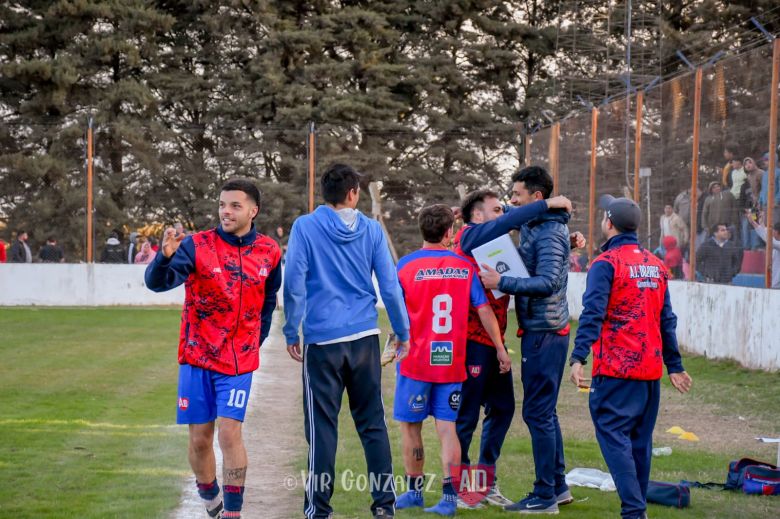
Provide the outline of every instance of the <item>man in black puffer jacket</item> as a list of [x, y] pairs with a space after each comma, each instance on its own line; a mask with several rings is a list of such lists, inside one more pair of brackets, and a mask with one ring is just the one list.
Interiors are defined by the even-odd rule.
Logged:
[[[490, 268], [480, 274], [486, 288], [495, 288], [507, 294], [514, 294], [519, 328], [518, 335], [522, 335], [521, 350], [522, 354], [521, 375], [524, 393], [522, 414], [531, 434], [536, 477], [533, 492], [517, 503], [507, 506], [506, 510], [530, 513], [558, 513], [558, 506], [574, 501], [564, 478], [565, 465], [562, 438], [556, 410], [557, 398], [566, 361], [569, 339], [569, 315], [566, 295], [570, 245], [568, 226], [569, 214], [564, 211], [549, 211], [522, 225], [519, 252], [529, 272], [530, 278], [502, 276]], [[542, 167], [530, 166], [513, 175], [512, 204], [520, 206], [549, 198], [553, 189], [553, 180]]]

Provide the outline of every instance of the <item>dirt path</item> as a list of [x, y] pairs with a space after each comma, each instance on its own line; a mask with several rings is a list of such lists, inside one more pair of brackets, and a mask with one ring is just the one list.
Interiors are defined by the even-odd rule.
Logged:
[[[270, 337], [261, 350], [261, 368], [255, 373], [244, 425], [244, 436], [249, 462], [242, 518], [285, 519], [302, 515], [302, 497], [300, 489], [300, 473], [296, 474], [295, 461], [307, 451], [303, 433], [301, 373], [300, 364], [294, 362], [288, 356], [281, 331], [281, 314], [276, 312]], [[181, 503], [171, 518], [178, 519], [204, 518], [206, 515], [194, 486], [194, 477], [190, 477], [183, 485]], [[219, 479], [221, 484], [221, 459], [219, 448], [215, 445]], [[297, 490], [289, 490], [290, 476], [297, 484]]]

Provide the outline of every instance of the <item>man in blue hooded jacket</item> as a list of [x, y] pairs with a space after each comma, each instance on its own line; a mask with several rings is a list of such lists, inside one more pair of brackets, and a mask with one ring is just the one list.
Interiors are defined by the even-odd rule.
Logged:
[[[514, 295], [521, 345], [521, 379], [524, 391], [522, 413], [531, 436], [536, 478], [533, 491], [517, 503], [506, 506], [506, 510], [527, 513], [557, 514], [559, 505], [569, 504], [574, 500], [565, 481], [563, 441], [556, 411], [557, 399], [566, 361], [569, 339], [569, 315], [566, 295], [570, 247], [568, 224], [570, 214], [562, 210], [546, 212], [520, 227], [521, 239], [518, 251], [530, 275], [527, 279], [503, 276], [485, 264], [480, 275], [486, 288]], [[514, 174], [511, 204], [521, 206], [549, 198], [553, 190], [553, 179], [542, 167], [529, 166]]]
[[[377, 299], [372, 279], [374, 273], [397, 340], [398, 360], [409, 354], [409, 320], [395, 268], [382, 230], [378, 222], [366, 217], [356, 209], [360, 193], [359, 174], [349, 165], [333, 164], [321, 177], [322, 195], [326, 202], [310, 214], [297, 219], [290, 232], [284, 280], [285, 335], [290, 356], [303, 364], [305, 434], [309, 444], [308, 473], [305, 490], [304, 514], [309, 519], [330, 517], [332, 510], [329, 503], [334, 489], [338, 418], [344, 389], [348, 394], [351, 413], [364, 448], [373, 503], [371, 509], [374, 517], [393, 517], [395, 499], [391, 454], [381, 393], [381, 377], [376, 305]], [[301, 321], [303, 325], [303, 343], [298, 335]]]

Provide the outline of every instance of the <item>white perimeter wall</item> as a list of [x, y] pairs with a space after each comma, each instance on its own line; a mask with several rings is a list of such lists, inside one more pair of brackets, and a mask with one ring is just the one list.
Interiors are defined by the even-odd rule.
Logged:
[[[673, 281], [670, 285], [673, 308], [678, 317], [678, 337], [685, 350], [712, 358], [726, 358], [733, 359], [750, 368], [780, 370], [780, 291]], [[145, 265], [69, 264], [0, 264], [0, 306], [92, 306], [115, 305], [180, 305], [183, 301], [184, 292], [183, 285], [169, 292], [155, 293], [146, 288], [143, 281]], [[572, 318], [578, 318], [581, 311], [586, 274], [570, 273], [568, 296]]]
[[184, 297], [184, 287], [182, 286], [168, 292], [154, 293], [144, 286], [144, 272], [147, 265], [79, 264], [0, 264], [0, 306], [36, 305], [45, 306], [92, 306], [115, 305], [161, 305], [182, 304]]
[[[780, 290], [774, 290], [674, 281], [670, 283], [670, 293], [673, 309], [678, 318], [677, 333], [679, 342], [685, 350], [712, 358], [733, 359], [750, 368], [772, 370], [780, 370]], [[578, 318], [582, 310], [582, 295], [585, 289], [586, 273], [570, 273], [568, 293], [570, 311], [573, 318]]]

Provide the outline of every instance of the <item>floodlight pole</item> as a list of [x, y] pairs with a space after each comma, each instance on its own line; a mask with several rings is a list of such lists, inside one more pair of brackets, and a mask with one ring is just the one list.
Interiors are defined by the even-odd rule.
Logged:
[[86, 214], [87, 222], [86, 259], [87, 263], [93, 263], [93, 120], [91, 116], [88, 118], [87, 137], [86, 171], [87, 173], [87, 207]]
[[775, 184], [775, 176], [777, 164], [777, 141], [778, 119], [778, 88], [780, 88], [780, 39], [775, 38], [773, 44], [772, 75], [770, 106], [769, 143], [769, 155], [768, 167], [767, 206], [765, 218], [766, 232], [765, 277], [765, 288], [772, 288], [772, 273], [773, 239]]
[[697, 67], [695, 77], [695, 87], [693, 127], [692, 173], [690, 199], [691, 203], [690, 212], [690, 224], [691, 235], [689, 253], [689, 260], [690, 270], [688, 278], [689, 281], [695, 281], [696, 269], [696, 230], [698, 226], [698, 214], [697, 210], [698, 202], [699, 149], [700, 139], [700, 125], [702, 82], [703, 72], [702, 67]]
[[316, 141], [315, 123], [310, 121], [308, 136], [307, 154], [308, 162], [308, 212], [310, 213], [314, 211], [315, 187]]
[[635, 139], [635, 153], [634, 176], [634, 195], [633, 197], [635, 202], [639, 203], [640, 197], [640, 171], [641, 159], [642, 137], [643, 108], [644, 96], [644, 91], [638, 91], [637, 96]]
[[596, 149], [598, 125], [598, 108], [592, 107], [591, 130], [591, 152], [589, 190], [588, 237], [587, 242], [589, 263], [593, 260], [594, 245], [593, 247], [595, 217], [596, 191], [595, 187], [596, 183]]
[[560, 122], [553, 124], [550, 134], [549, 157], [549, 163], [551, 175], [553, 179], [553, 191], [554, 197], [558, 195], [560, 191], [559, 164], [559, 154], [560, 132]]

